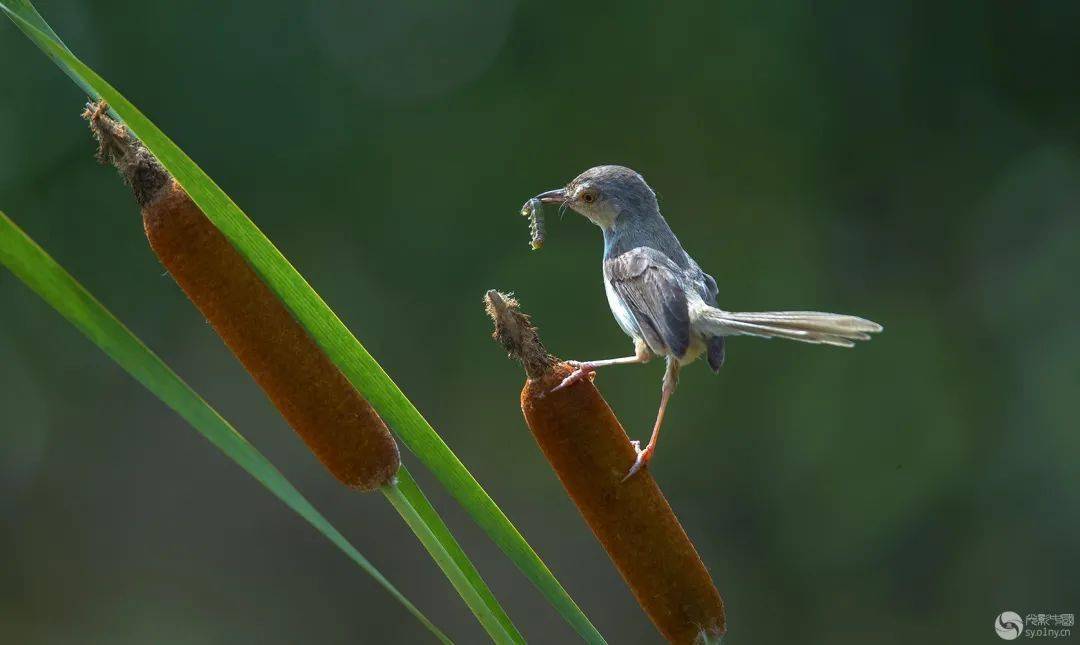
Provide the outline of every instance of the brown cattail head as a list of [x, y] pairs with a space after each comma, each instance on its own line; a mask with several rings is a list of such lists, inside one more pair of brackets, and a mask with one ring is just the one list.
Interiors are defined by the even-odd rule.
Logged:
[[637, 456], [615, 415], [592, 383], [585, 380], [563, 390], [551, 392], [573, 369], [546, 353], [537, 331], [513, 298], [490, 290], [485, 297], [486, 307], [495, 322], [495, 339], [524, 364], [529, 378], [521, 394], [521, 406], [528, 425], [540, 447], [582, 515], [611, 558], [638, 601], [665, 638], [674, 643], [696, 644], [717, 643], [727, 625], [723, 602], [694, 547], [650, 473], [645, 469], [623, 482], [624, 476]]
[[90, 105], [84, 113], [99, 144], [99, 160], [113, 163], [132, 189], [142, 209], [145, 233], [157, 257], [286, 419], [323, 464], [340, 482], [363, 491], [390, 483], [400, 464], [398, 449], [385, 424], [234, 247], [208, 219], [154, 157], [125, 127], [109, 117], [104, 102]]

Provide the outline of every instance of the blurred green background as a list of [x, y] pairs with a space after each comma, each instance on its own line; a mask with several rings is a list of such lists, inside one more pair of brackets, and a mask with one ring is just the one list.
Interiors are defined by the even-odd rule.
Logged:
[[[742, 310], [808, 308], [859, 314], [884, 323], [886, 333], [853, 351], [735, 338], [719, 377], [698, 365], [684, 371], [653, 469], [729, 606], [731, 643], [992, 642], [998, 612], [1080, 612], [1080, 439], [1076, 420], [1080, 378], [1080, 261], [1080, 3], [1067, 2], [913, 3], [626, 3], [605, 7], [566, 2], [82, 2], [41, 0], [42, 12], [72, 48], [146, 112], [243, 206], [378, 358], [517, 525], [612, 644], [660, 641], [537, 451], [517, 408], [522, 372], [491, 341], [479, 298], [488, 287], [515, 291], [556, 354], [583, 359], [623, 355], [631, 348], [609, 313], [600, 280], [600, 232], [576, 215], [549, 215], [548, 246], [529, 253], [521, 202], [599, 163], [621, 163], [641, 171], [660, 195], [662, 210], [688, 250], [720, 284], [720, 306]], [[395, 643], [427, 640], [419, 625], [337, 551], [159, 403], [4, 270], [0, 291], [0, 636], [4, 643]], [[383, 499], [340, 489], [284, 423], [148, 251], [134, 202], [113, 170], [95, 165], [78, 90], [7, 21], [0, 22], [0, 205], [275, 462], [419, 606], [463, 643], [485, 640], [473, 618]], [[537, 643], [572, 642], [573, 634], [501, 553], [417, 467], [440, 509], [525, 635]], [[631, 434], [645, 439], [658, 403], [661, 364], [605, 370], [597, 382]]]

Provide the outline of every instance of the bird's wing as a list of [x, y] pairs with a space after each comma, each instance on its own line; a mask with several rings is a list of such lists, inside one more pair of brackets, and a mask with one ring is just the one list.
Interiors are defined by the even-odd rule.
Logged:
[[716, 306], [716, 300], [718, 293], [718, 288], [715, 279], [710, 275], [699, 269], [698, 270], [701, 277], [699, 291], [702, 298], [709, 305]]
[[663, 252], [647, 247], [638, 247], [604, 261], [604, 276], [631, 313], [650, 348], [660, 354], [670, 353], [677, 357], [685, 355], [690, 343], [690, 327], [688, 306], [685, 292], [680, 280], [681, 270]]
[[685, 255], [688, 267], [684, 272], [695, 290], [706, 304], [716, 307], [716, 298], [718, 294], [718, 288], [715, 279], [710, 275], [704, 272], [691, 256]]

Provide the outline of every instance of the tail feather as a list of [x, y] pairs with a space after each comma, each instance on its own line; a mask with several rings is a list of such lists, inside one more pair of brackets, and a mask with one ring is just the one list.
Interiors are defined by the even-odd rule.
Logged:
[[825, 344], [843, 347], [853, 347], [856, 341], [865, 341], [871, 338], [870, 334], [882, 331], [884, 327], [872, 321], [854, 316], [819, 312], [728, 312], [709, 307], [702, 316], [707, 328], [716, 335], [751, 335], [768, 338], [775, 337], [816, 344]]

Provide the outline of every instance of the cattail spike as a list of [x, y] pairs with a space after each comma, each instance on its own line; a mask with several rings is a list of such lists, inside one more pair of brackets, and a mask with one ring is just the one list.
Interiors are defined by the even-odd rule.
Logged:
[[546, 352], [535, 327], [514, 298], [492, 290], [485, 295], [485, 305], [495, 324], [494, 338], [524, 365], [529, 378], [521, 393], [521, 407], [530, 431], [575, 505], [654, 624], [669, 642], [687, 645], [717, 643], [727, 627], [723, 602], [698, 554], [648, 469], [623, 482], [623, 478], [637, 455], [621, 425], [596, 388], [587, 379], [553, 393], [552, 389], [574, 370]]
[[109, 117], [104, 102], [89, 105], [83, 114], [98, 141], [100, 159], [113, 163], [132, 189], [142, 209], [144, 229], [152, 250], [174, 279], [285, 418], [325, 467], [343, 484], [366, 491], [391, 482], [400, 465], [398, 447], [382, 420], [223, 234], [212, 223], [158, 161], [124, 126]]
[[513, 296], [489, 289], [485, 296], [485, 310], [492, 319], [495, 328], [492, 337], [504, 347], [508, 354], [521, 361], [529, 378], [538, 378], [549, 372], [557, 360], [548, 353], [540, 339], [536, 328], [528, 315], [520, 311], [517, 300]]
[[127, 185], [131, 188], [140, 207], [145, 207], [152, 201], [166, 192], [173, 182], [168, 172], [145, 146], [132, 135], [124, 125], [109, 117], [107, 103], [103, 100], [96, 103], [88, 103], [82, 115], [88, 122], [91, 131], [99, 144], [96, 159], [103, 164], [110, 163], [116, 167]]

